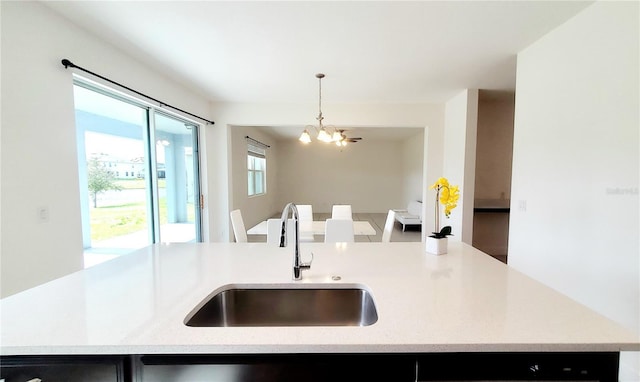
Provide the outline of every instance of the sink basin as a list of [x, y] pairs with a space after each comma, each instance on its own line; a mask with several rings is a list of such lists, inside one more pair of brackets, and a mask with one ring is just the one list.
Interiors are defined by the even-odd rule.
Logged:
[[197, 327], [239, 327], [290, 326], [366, 326], [374, 324], [378, 320], [377, 311], [372, 296], [367, 290], [357, 287], [335, 288], [299, 286], [287, 288], [267, 287], [263, 288], [234, 286], [220, 291], [199, 304], [186, 318], [184, 323], [188, 326]]

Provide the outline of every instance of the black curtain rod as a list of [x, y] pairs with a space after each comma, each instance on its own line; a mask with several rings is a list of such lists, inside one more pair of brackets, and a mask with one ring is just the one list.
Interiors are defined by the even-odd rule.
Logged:
[[165, 103], [147, 95], [143, 93], [137, 91], [126, 86], [90, 71], [74, 64], [68, 59], [62, 59], [61, 62], [65, 69], [69, 67], [76, 68], [80, 70], [90, 74], [103, 80], [107, 81], [123, 88], [134, 93], [156, 102], [162, 107], [167, 107], [178, 111], [201, 120], [205, 121], [209, 124], [214, 124], [214, 121], [209, 120], [181, 109]]
[[268, 145], [253, 138], [252, 139], [249, 135], [245, 136], [245, 139], [249, 140], [255, 143], [264, 147], [265, 148], [270, 148], [270, 145]]

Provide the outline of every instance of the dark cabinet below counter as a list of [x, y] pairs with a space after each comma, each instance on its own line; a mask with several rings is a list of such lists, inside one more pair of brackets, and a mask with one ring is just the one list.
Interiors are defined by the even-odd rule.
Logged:
[[86, 382], [194, 382], [246, 382], [387, 381], [391, 382], [444, 381], [588, 381], [617, 382], [619, 354], [615, 352], [553, 353], [497, 353], [490, 353], [350, 354], [191, 355], [80, 356], [33, 356], [29, 357], [13, 356], [0, 358], [0, 382], [26, 382], [38, 377], [43, 382]]
[[96, 356], [55, 356], [12, 356], [0, 357], [0, 382], [26, 382], [30, 381], [55, 382], [123, 382], [131, 381], [130, 376], [131, 372], [130, 365], [130, 356], [108, 356], [104, 355]]

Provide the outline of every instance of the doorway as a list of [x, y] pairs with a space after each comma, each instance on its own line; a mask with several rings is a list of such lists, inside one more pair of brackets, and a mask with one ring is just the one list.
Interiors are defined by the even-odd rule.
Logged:
[[198, 125], [189, 121], [90, 83], [75, 80], [74, 87], [77, 141], [85, 268], [155, 243], [201, 242], [198, 142]]

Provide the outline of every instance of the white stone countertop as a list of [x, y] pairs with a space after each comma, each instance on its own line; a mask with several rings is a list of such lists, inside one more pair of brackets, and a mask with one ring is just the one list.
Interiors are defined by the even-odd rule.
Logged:
[[[212, 243], [156, 245], [53, 281], [1, 300], [0, 355], [119, 354], [332, 353], [535, 351], [640, 351], [640, 337], [578, 303], [465, 244], [450, 241], [448, 254], [439, 256], [425, 254], [424, 243], [356, 243], [342, 244], [300, 243], [303, 259], [308, 260], [311, 250], [315, 256], [311, 269], [303, 272], [303, 281], [292, 282], [292, 247], [279, 248], [262, 243]], [[270, 284], [279, 286], [301, 284], [357, 285], [372, 292], [378, 313], [378, 321], [369, 327], [187, 327], [183, 322], [188, 313], [208, 296], [230, 284]], [[341, 281], [332, 281], [332, 276], [341, 276]]]

